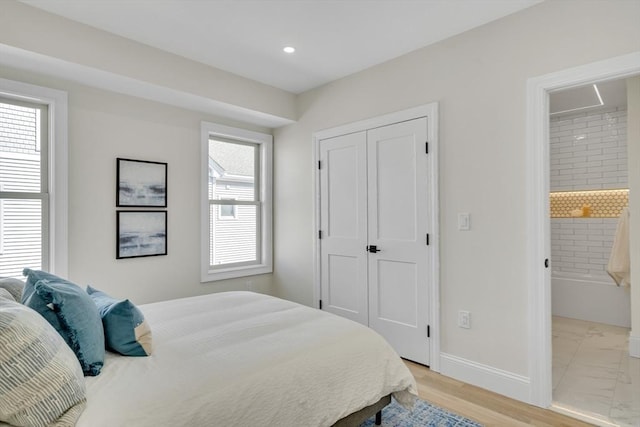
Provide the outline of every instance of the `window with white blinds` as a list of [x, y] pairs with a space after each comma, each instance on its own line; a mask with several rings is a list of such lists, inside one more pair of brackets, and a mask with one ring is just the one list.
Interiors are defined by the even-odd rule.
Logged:
[[0, 276], [9, 277], [22, 277], [22, 268], [49, 269], [48, 238], [49, 197], [48, 174], [48, 105], [0, 98]]
[[27, 267], [44, 269], [60, 276], [66, 276], [68, 271], [68, 95], [64, 91], [7, 79], [0, 78], [0, 187], [0, 204], [2, 208], [1, 229], [3, 246], [0, 257], [0, 276], [22, 277], [22, 268]]

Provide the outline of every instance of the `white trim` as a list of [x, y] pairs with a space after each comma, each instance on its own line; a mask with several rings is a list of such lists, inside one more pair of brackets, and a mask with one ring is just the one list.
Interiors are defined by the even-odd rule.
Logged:
[[631, 76], [640, 72], [640, 51], [629, 54], [529, 79], [527, 83], [527, 165], [528, 225], [527, 229], [529, 253], [528, 260], [529, 328], [529, 371], [531, 391], [528, 402], [544, 408], [550, 407], [552, 401], [551, 362], [551, 297], [549, 269], [544, 268], [544, 260], [550, 257], [550, 245], [548, 196], [549, 190], [549, 139], [548, 135], [549, 109], [549, 93], [558, 90], [603, 81]]
[[314, 227], [312, 231], [315, 244], [313, 252], [314, 284], [313, 288], [314, 304], [316, 308], [320, 297], [320, 242], [318, 238], [318, 230], [320, 230], [320, 179], [317, 163], [319, 158], [320, 140], [351, 133], [358, 132], [427, 116], [427, 136], [429, 145], [428, 165], [429, 169], [429, 187], [432, 197], [429, 228], [430, 232], [430, 240], [433, 250], [432, 265], [430, 266], [431, 276], [429, 281], [432, 285], [429, 290], [429, 323], [431, 332], [430, 345], [430, 369], [436, 372], [440, 372], [440, 304], [439, 281], [440, 277], [439, 266], [439, 232], [438, 135], [438, 102], [424, 105], [320, 131], [313, 133], [313, 151], [312, 176], [314, 192], [313, 197]]
[[632, 357], [640, 358], [640, 336], [634, 336], [630, 331], [629, 338], [629, 355]]
[[441, 353], [441, 372], [442, 374], [456, 379], [509, 397], [521, 401], [527, 401], [529, 395], [530, 381], [528, 377], [503, 370], [445, 353]]
[[49, 178], [49, 271], [61, 276], [67, 276], [68, 272], [68, 109], [67, 92], [5, 79], [0, 79], [0, 95], [13, 99], [47, 104], [49, 117]]
[[[272, 151], [273, 139], [272, 135], [202, 121], [201, 126], [201, 187], [200, 191], [201, 211], [201, 283], [227, 279], [269, 273], [273, 272], [272, 261], [272, 173], [273, 157]], [[260, 216], [261, 220], [257, 232], [261, 234], [261, 263], [247, 266], [238, 266], [211, 270], [209, 263], [209, 209], [208, 186], [209, 160], [209, 140], [211, 136], [260, 144], [260, 168], [261, 198], [262, 208]]]
[[[396, 123], [410, 120], [422, 117], [433, 117], [437, 119], [438, 102], [428, 104], [419, 106], [408, 109], [390, 113], [384, 115], [355, 122], [315, 132], [313, 137], [317, 141], [329, 138], [384, 126]], [[437, 120], [432, 124], [430, 119], [429, 124], [429, 128], [433, 125], [437, 126]]]

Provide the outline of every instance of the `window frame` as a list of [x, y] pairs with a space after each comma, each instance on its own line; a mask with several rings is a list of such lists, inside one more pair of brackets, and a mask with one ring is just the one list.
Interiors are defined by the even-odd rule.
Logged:
[[42, 200], [43, 206], [49, 205], [44, 214], [42, 268], [57, 275], [66, 276], [68, 272], [68, 99], [67, 92], [6, 79], [0, 78], [0, 97], [19, 102], [25, 102], [46, 105], [48, 110], [46, 119], [47, 133], [47, 165], [42, 182], [45, 182], [48, 188], [40, 190], [47, 195]]
[[[201, 126], [201, 283], [269, 273], [273, 272], [272, 263], [272, 153], [273, 137], [268, 134], [202, 121]], [[259, 175], [257, 192], [260, 202], [259, 222], [256, 227], [260, 244], [258, 248], [260, 262], [254, 263], [240, 263], [224, 267], [210, 265], [210, 234], [209, 223], [210, 219], [209, 180], [209, 141], [212, 137], [233, 142], [257, 144], [259, 149]]]

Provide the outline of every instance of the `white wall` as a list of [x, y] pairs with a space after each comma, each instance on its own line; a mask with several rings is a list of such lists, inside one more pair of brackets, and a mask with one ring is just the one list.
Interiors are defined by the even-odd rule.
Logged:
[[[80, 285], [89, 284], [115, 296], [130, 298], [135, 304], [228, 290], [247, 289], [246, 280], [238, 279], [200, 284], [200, 248], [199, 189], [200, 121], [205, 120], [270, 133], [270, 130], [136, 98], [84, 86], [46, 76], [3, 67], [0, 71], [0, 77], [68, 91], [69, 112], [69, 278]], [[116, 215], [115, 198], [117, 157], [168, 162], [168, 256], [116, 260]], [[250, 277], [252, 289], [267, 293], [271, 292], [271, 274]]]
[[[300, 95], [298, 99], [299, 120], [296, 124], [277, 129], [275, 133], [275, 256], [274, 287], [279, 295], [308, 304], [313, 304], [313, 244], [315, 236], [312, 221], [312, 134], [319, 130], [435, 101], [440, 103], [441, 326], [443, 352], [503, 372], [528, 376], [526, 254], [526, 207], [525, 87], [528, 78], [627, 53], [640, 50], [640, 28], [637, 24], [640, 8], [639, 2], [553, 1], [544, 3], [437, 44], [430, 46]], [[456, 314], [459, 309], [470, 310], [473, 328], [467, 330], [456, 327]], [[471, 212], [471, 232], [457, 232], [457, 212]]]
[[[630, 201], [630, 236], [638, 236], [638, 229], [640, 229], [640, 197], [634, 195], [640, 194], [640, 75], [627, 80], [628, 129], [629, 165]], [[640, 358], [640, 285], [640, 280], [640, 239], [632, 238], [630, 242], [631, 280], [631, 302], [632, 308], [630, 341], [629, 345], [630, 355]]]

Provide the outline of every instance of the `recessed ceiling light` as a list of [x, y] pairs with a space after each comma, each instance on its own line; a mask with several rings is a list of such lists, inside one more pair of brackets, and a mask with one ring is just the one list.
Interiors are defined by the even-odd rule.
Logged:
[[296, 49], [295, 48], [290, 46], [287, 46], [283, 48], [283, 50], [284, 52], [290, 54], [294, 53]]

